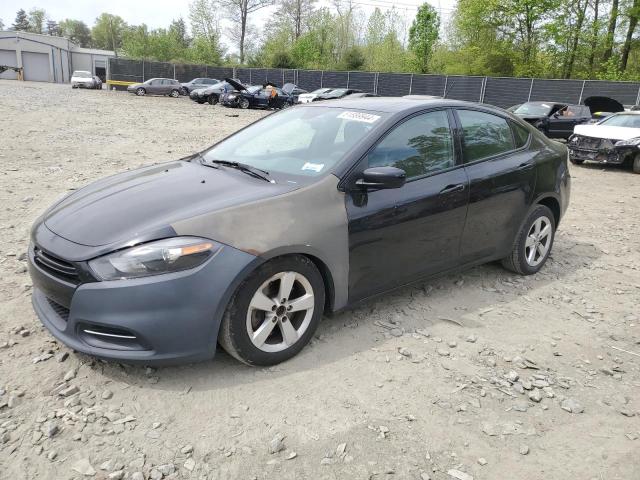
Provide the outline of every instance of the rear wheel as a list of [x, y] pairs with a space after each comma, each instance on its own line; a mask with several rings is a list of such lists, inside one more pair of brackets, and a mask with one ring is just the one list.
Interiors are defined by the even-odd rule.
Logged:
[[633, 161], [632, 168], [633, 172], [639, 174], [640, 174], [640, 154], [637, 154]]
[[516, 241], [511, 254], [502, 261], [503, 266], [509, 270], [524, 275], [530, 275], [536, 273], [542, 268], [549, 256], [553, 243], [556, 228], [554, 216], [550, 209], [543, 205], [538, 205], [529, 215], [517, 236]]
[[138, 88], [136, 91], [136, 95], [140, 96], [144, 96], [146, 94], [146, 90], [143, 88]]
[[322, 316], [325, 297], [324, 284], [320, 272], [308, 258], [301, 256], [288, 256], [275, 259], [262, 265], [246, 280], [241, 284], [231, 300], [223, 317], [218, 340], [220, 344], [230, 355], [249, 365], [273, 365], [284, 361], [296, 355], [310, 340]]
[[180, 94], [179, 90], [175, 89], [170, 92], [170, 96], [173, 98], [177, 98], [181, 95]]

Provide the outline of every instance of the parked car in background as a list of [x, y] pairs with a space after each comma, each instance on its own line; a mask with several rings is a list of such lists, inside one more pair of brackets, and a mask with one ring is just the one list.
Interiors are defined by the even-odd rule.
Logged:
[[298, 103], [309, 103], [313, 101], [318, 95], [325, 94], [334, 89], [332, 88], [320, 88], [311, 92], [302, 94], [298, 96]]
[[139, 96], [143, 96], [148, 94], [153, 95], [167, 95], [176, 98], [180, 96], [180, 89], [182, 88], [181, 83], [174, 79], [162, 78], [152, 78], [142, 83], [134, 84], [127, 87], [127, 91], [135, 94]]
[[[294, 96], [290, 93], [297, 88], [294, 84], [286, 84], [287, 89], [277, 87], [271, 84], [249, 86], [245, 86], [231, 79], [226, 79], [234, 88], [234, 90], [221, 95], [220, 100], [221, 104], [228, 107], [237, 107], [242, 109], [253, 108], [270, 108], [279, 109], [286, 108], [294, 104]], [[272, 97], [272, 91], [275, 91], [276, 95]]]
[[190, 81], [185, 83], [181, 83], [181, 88], [182, 86], [181, 93], [183, 95], [189, 95], [193, 90], [201, 88], [207, 88], [220, 82], [220, 80], [208, 78], [195, 78]]
[[412, 94], [408, 94], [410, 95], [404, 95], [403, 98], [414, 99], [420, 100], [424, 100], [439, 99], [443, 98], [442, 96], [428, 95]]
[[98, 77], [93, 75], [88, 71], [74, 71], [71, 78], [71, 84], [72, 88], [102, 89], [102, 80]]
[[312, 99], [313, 102], [319, 101], [339, 99], [351, 94], [356, 93], [361, 93], [362, 90], [355, 89], [339, 88], [335, 88], [329, 92], [319, 95]]
[[610, 115], [596, 124], [576, 126], [573, 133], [568, 142], [571, 163], [582, 165], [586, 160], [606, 164], [629, 164], [635, 173], [640, 173], [640, 111], [634, 112], [621, 112]]
[[592, 118], [590, 109], [587, 106], [553, 102], [537, 101], [524, 103], [510, 110], [513, 114], [518, 116], [538, 129], [550, 138], [560, 138], [567, 139], [573, 132], [573, 130], [576, 125], [590, 122]]
[[[190, 99], [200, 104], [208, 103], [212, 105], [218, 104], [221, 94], [232, 90], [235, 88], [225, 80], [206, 88], [192, 90], [190, 94]], [[236, 79], [231, 79], [238, 83], [242, 83]]]
[[569, 203], [570, 183], [566, 146], [548, 139], [529, 125], [498, 108], [450, 100], [413, 100], [398, 98], [360, 99], [303, 105], [269, 115], [189, 158], [148, 166], [103, 179], [71, 193], [42, 214], [33, 225], [27, 257], [32, 283], [32, 302], [39, 319], [54, 337], [74, 350], [102, 358], [143, 364], [189, 362], [213, 357], [218, 343], [232, 356], [250, 365], [273, 365], [295, 356], [311, 339], [324, 313], [334, 312], [415, 281], [499, 259], [507, 269], [522, 275], [533, 275], [543, 267], [552, 249], [555, 233]]
[[286, 83], [282, 86], [282, 90], [286, 93], [291, 97], [292, 97], [293, 103], [299, 103], [299, 99], [300, 95], [304, 95], [309, 93], [308, 91], [303, 89], [292, 83]]

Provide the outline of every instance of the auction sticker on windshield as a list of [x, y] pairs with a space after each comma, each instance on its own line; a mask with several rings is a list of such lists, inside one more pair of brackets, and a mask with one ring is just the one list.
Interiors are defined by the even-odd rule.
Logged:
[[314, 171], [318, 173], [324, 168], [324, 164], [317, 164], [309, 162], [307, 162], [302, 166], [302, 170], [309, 170]]
[[373, 123], [381, 117], [379, 115], [369, 114], [369, 113], [349, 111], [342, 112], [337, 118], [356, 121], [368, 123]]

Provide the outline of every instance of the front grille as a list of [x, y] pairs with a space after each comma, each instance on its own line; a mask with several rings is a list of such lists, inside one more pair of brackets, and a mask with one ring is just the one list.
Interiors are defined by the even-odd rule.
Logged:
[[48, 253], [36, 246], [34, 249], [34, 261], [40, 268], [57, 277], [72, 283], [77, 284], [80, 282], [79, 273], [77, 269], [73, 264]]
[[66, 322], [68, 321], [70, 310], [67, 308], [63, 306], [48, 298], [47, 297], [47, 301], [56, 314], [62, 319]]
[[600, 148], [602, 143], [602, 139], [590, 137], [580, 136], [575, 136], [576, 140], [571, 143], [571, 147], [579, 148], [583, 149], [596, 150]]

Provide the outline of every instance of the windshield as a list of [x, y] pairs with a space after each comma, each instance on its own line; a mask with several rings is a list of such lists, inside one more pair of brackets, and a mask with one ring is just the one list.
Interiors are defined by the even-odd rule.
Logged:
[[326, 96], [331, 97], [338, 97], [346, 93], [347, 90], [345, 89], [335, 89], [326, 94]]
[[320, 88], [310, 92], [313, 94], [321, 94], [326, 93], [332, 90], [330, 89], [332, 88]]
[[524, 103], [514, 110], [513, 113], [523, 115], [535, 115], [539, 116], [548, 115], [551, 110], [553, 106], [552, 104], [540, 103]]
[[385, 117], [385, 113], [322, 107], [296, 107], [268, 116], [244, 129], [213, 147], [204, 154], [205, 161], [220, 160], [239, 162], [273, 173], [277, 172], [298, 176], [318, 176], [328, 171], [342, 159], [347, 151], [367, 135], [375, 125]]
[[633, 128], [640, 128], [640, 115], [634, 114], [621, 114], [608, 117], [599, 123], [601, 125], [613, 126]]
[[85, 78], [92, 78], [91, 74], [90, 72], [82, 71], [75, 71], [72, 76], [74, 77]]

